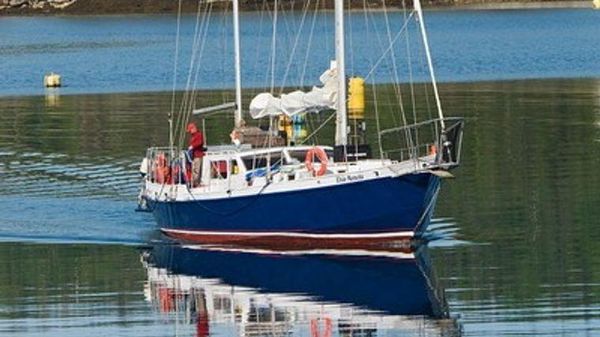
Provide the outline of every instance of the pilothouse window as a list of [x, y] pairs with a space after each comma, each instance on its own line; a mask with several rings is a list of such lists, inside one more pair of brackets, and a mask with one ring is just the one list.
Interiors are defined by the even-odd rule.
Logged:
[[[268, 159], [266, 154], [261, 155], [241, 157], [247, 170], [252, 170], [260, 168], [264, 168], [267, 167], [267, 163]], [[271, 166], [276, 166], [281, 165], [281, 159], [282, 157], [280, 152], [271, 154], [270, 158], [270, 162]]]
[[235, 175], [239, 173], [240, 169], [237, 160], [230, 160], [232, 161], [224, 160], [214, 160], [210, 162], [211, 178], [216, 179], [224, 179], [228, 178], [229, 174]]
[[211, 161], [211, 178], [222, 179], [224, 179], [228, 177], [227, 161], [223, 160], [218, 160], [220, 161]]
[[[291, 159], [291, 162], [288, 164], [297, 164], [304, 163], [308, 149], [304, 150], [289, 150], [288, 152]], [[331, 150], [325, 150], [326, 153], [328, 158], [332, 158], [333, 156], [333, 151]], [[315, 158], [316, 161], [319, 162], [318, 158]]]
[[299, 164], [304, 162], [307, 150], [294, 150], [292, 151], [288, 151], [291, 160], [290, 164]]

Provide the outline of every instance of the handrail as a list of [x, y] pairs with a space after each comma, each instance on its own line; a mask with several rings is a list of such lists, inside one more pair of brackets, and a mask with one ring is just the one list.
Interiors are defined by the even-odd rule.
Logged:
[[[441, 118], [427, 120], [422, 122], [412, 124], [383, 130], [379, 132], [380, 137], [381, 136], [390, 133], [400, 131], [407, 129], [411, 129], [419, 127], [424, 125], [431, 124], [435, 122], [439, 122], [443, 120], [444, 122], [459, 121], [464, 121], [464, 117], [445, 117], [447, 118], [439, 119]], [[454, 128], [454, 124], [452, 127], [446, 129]]]
[[[434, 158], [430, 165], [446, 169], [454, 167], [459, 165], [462, 145], [462, 139], [464, 123], [464, 118], [458, 117], [449, 117], [442, 119], [433, 119], [409, 125], [384, 130], [379, 133], [379, 138], [382, 143], [382, 157], [401, 161], [409, 159], [428, 158]], [[398, 137], [391, 135], [394, 133], [406, 133], [406, 137]], [[442, 129], [442, 121], [446, 126]]]

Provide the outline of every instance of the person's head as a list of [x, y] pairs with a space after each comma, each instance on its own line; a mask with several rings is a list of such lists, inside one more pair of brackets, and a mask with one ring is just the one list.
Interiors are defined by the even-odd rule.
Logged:
[[189, 123], [186, 129], [188, 133], [192, 134], [198, 132], [197, 125], [196, 127], [195, 123]]

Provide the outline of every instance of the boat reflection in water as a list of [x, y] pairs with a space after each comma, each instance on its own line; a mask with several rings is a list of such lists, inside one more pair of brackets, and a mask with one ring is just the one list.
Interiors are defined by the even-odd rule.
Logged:
[[174, 321], [178, 335], [195, 336], [306, 336], [319, 337], [342, 336], [384, 336], [388, 335], [453, 336], [461, 334], [456, 321], [450, 318], [442, 289], [438, 287], [429, 264], [427, 253], [422, 247], [417, 253], [352, 251], [272, 251], [214, 247], [167, 245], [156, 245], [142, 254], [142, 260], [147, 270], [146, 299], [167, 319]]

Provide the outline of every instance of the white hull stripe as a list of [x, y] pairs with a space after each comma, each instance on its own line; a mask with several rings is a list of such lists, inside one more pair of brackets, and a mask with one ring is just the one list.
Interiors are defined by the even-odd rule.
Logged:
[[216, 251], [223, 252], [234, 252], [255, 254], [262, 255], [274, 255], [272, 254], [281, 255], [297, 256], [302, 255], [325, 255], [348, 256], [359, 256], [382, 257], [386, 257], [400, 259], [414, 259], [415, 255], [412, 253], [407, 253], [369, 250], [355, 249], [350, 250], [336, 249], [323, 249], [301, 250], [291, 250], [287, 251], [263, 249], [255, 249], [237, 248], [202, 245], [186, 245], [182, 248], [197, 250]]
[[336, 239], [356, 239], [360, 238], [365, 239], [390, 238], [401, 236], [404, 237], [414, 237], [414, 231], [389, 232], [381, 233], [342, 234], [325, 234], [308, 233], [286, 232], [238, 232], [216, 231], [206, 231], [184, 230], [162, 228], [162, 231], [175, 234], [194, 235], [230, 236], [266, 237], [275, 236], [309, 238]]

